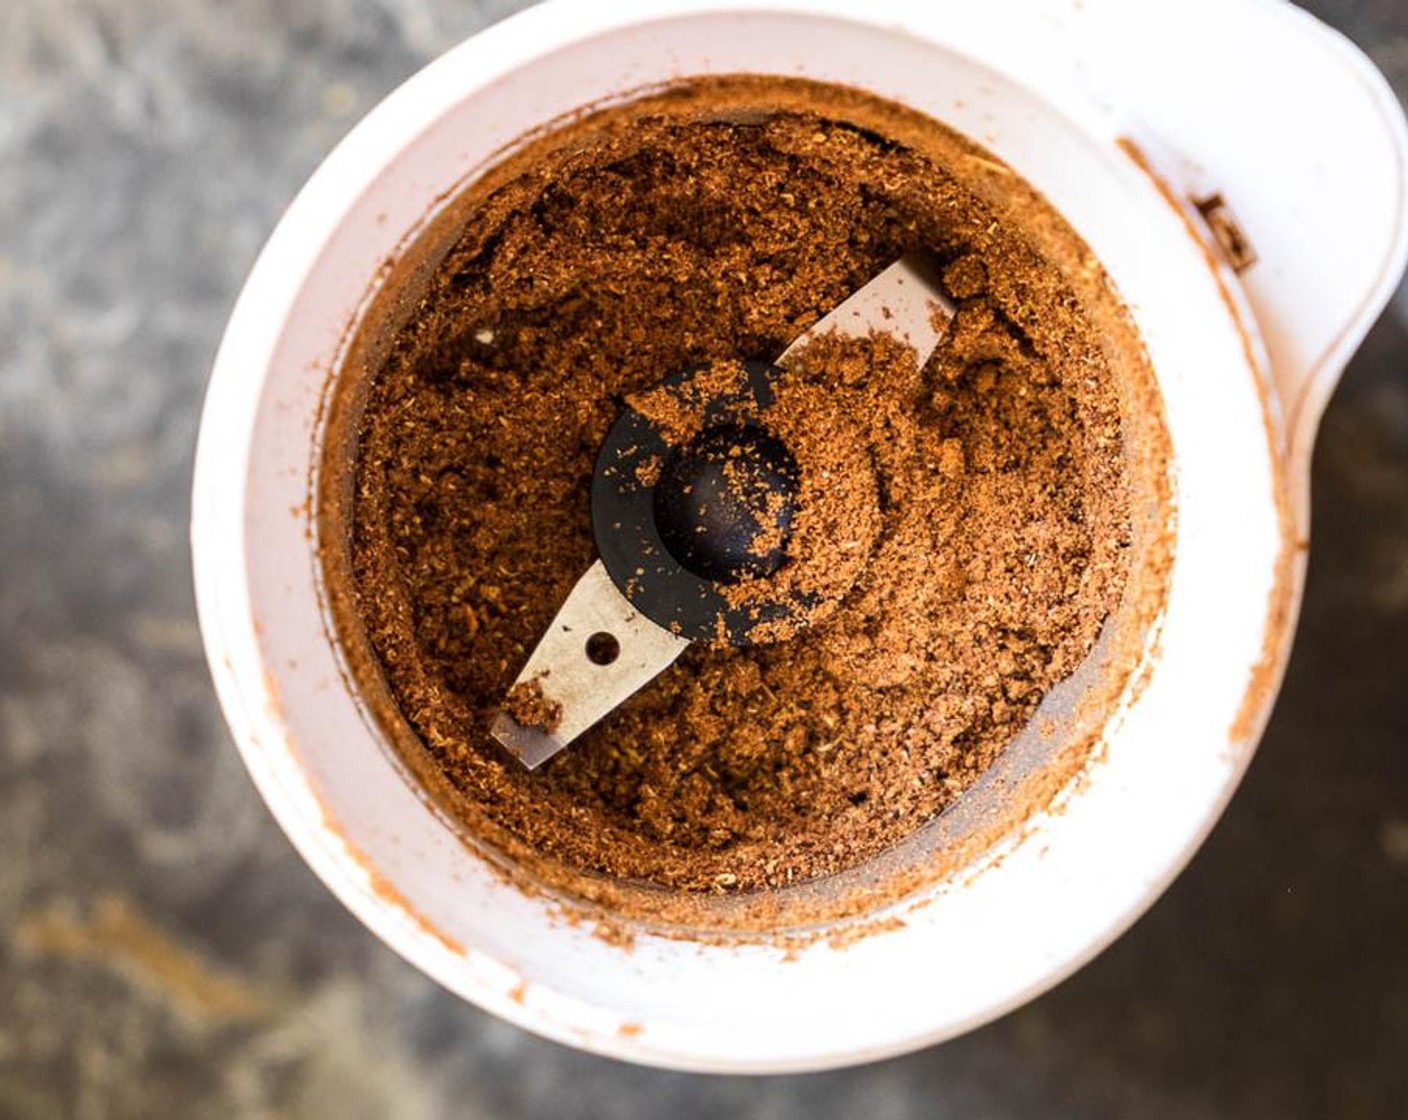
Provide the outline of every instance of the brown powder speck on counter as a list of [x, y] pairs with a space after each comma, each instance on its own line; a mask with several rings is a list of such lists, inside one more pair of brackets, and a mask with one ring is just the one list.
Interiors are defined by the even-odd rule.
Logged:
[[[592, 882], [627, 881], [705, 895], [787, 887], [861, 864], [930, 822], [978, 778], [1029, 719], [1044, 694], [1081, 664], [1126, 589], [1131, 557], [1130, 483], [1113, 362], [1064, 273], [1034, 251], [1020, 223], [994, 220], [989, 203], [949, 172], [968, 147], [936, 124], [903, 118], [916, 143], [888, 139], [883, 102], [782, 79], [720, 79], [590, 115], [529, 145], [459, 201], [459, 232], [391, 325], [360, 385], [347, 530], [354, 633], [363, 633], [393, 704], [383, 718], [407, 724], [471, 834]], [[922, 368], [891, 336], [816, 338], [780, 384], [769, 422], [801, 467], [800, 495], [782, 578], [818, 595], [808, 628], [744, 650], [696, 643], [670, 669], [537, 772], [526, 771], [491, 742], [486, 729], [501, 706], [538, 720], [542, 691], [509, 690], [541, 633], [595, 555], [588, 502], [595, 456], [624, 403], [649, 410], [657, 383], [688, 368], [775, 358], [800, 333], [899, 256], [921, 246], [937, 254], [957, 310], [943, 346]], [[1032, 228], [1054, 243], [1050, 212], [1032, 200]], [[937, 162], [919, 142], [929, 135], [954, 161]], [[730, 593], [748, 601], [748, 580]]]

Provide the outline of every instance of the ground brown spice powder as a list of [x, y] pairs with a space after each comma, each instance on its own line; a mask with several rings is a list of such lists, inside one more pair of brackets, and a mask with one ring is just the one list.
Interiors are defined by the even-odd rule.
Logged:
[[[519, 154], [513, 175], [471, 192], [464, 227], [370, 375], [356, 448], [350, 546], [356, 609], [397, 706], [453, 789], [471, 829], [511, 837], [565, 867], [690, 891], [744, 891], [799, 882], [859, 864], [928, 822], [972, 784], [1028, 719], [1043, 694], [1081, 663], [1120, 597], [1129, 566], [1130, 513], [1117, 393], [1105, 353], [1064, 276], [928, 154], [847, 121], [821, 92], [771, 101], [767, 81], [750, 81], [742, 97], [686, 90], [593, 116]], [[821, 518], [797, 564], [844, 575], [847, 586], [811, 628], [788, 640], [743, 650], [691, 647], [673, 668], [535, 774], [501, 753], [485, 730], [542, 631], [594, 555], [587, 498], [595, 456], [624, 399], [687, 367], [728, 359], [775, 358], [795, 336], [897, 257], [921, 245], [939, 254], [958, 312], [944, 346], [922, 369], [887, 339], [816, 342], [784, 388], [783, 433], [817, 463], [864, 459], [874, 493], [852, 524]]]
[[527, 680], [513, 685], [507, 692], [502, 707], [518, 723], [523, 727], [539, 729], [549, 733], [555, 731], [560, 724], [562, 716], [562, 704], [546, 696], [540, 680]]

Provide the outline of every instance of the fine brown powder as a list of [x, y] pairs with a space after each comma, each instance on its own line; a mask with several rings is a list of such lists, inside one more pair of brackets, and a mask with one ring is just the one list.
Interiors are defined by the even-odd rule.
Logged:
[[[858, 865], [930, 822], [978, 778], [1028, 720], [1043, 695], [1081, 664], [1122, 595], [1130, 567], [1131, 511], [1119, 397], [1107, 352], [1064, 273], [929, 152], [852, 121], [845, 96], [782, 79], [721, 80], [601, 111], [530, 144], [504, 173], [468, 191], [461, 230], [367, 374], [353, 466], [349, 546], [354, 610], [398, 711], [454, 795], [454, 812], [490, 843], [515, 843], [568, 870], [687, 891], [742, 892], [797, 883]], [[937, 253], [958, 311], [938, 352], [921, 368], [891, 337], [816, 340], [780, 385], [774, 426], [804, 468], [799, 518], [783, 574], [825, 594], [808, 628], [747, 649], [693, 645], [673, 667], [539, 771], [527, 772], [489, 738], [487, 728], [544, 628], [595, 556], [587, 501], [595, 456], [623, 405], [684, 368], [775, 357], [801, 332], [895, 259], [920, 246]], [[544, 726], [554, 718], [540, 695], [517, 694], [511, 701]], [[930, 122], [950, 152], [973, 151]]]
[[562, 719], [562, 705], [546, 695], [540, 680], [534, 679], [516, 683], [506, 693], [502, 708], [521, 726], [538, 729], [550, 733], [556, 730]]

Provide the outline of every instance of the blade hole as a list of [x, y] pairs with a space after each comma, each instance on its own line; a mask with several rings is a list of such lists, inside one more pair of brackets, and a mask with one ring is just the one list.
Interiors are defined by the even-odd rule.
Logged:
[[620, 645], [615, 636], [608, 632], [600, 631], [591, 635], [586, 642], [585, 650], [588, 658], [591, 662], [599, 666], [607, 666], [615, 662], [620, 654]]

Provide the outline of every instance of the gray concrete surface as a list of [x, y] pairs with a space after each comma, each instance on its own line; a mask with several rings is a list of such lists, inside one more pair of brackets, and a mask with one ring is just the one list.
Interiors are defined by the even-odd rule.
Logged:
[[[710, 1079], [637, 1070], [543, 1043], [455, 1001], [380, 946], [318, 885], [275, 828], [236, 759], [210, 690], [194, 619], [185, 531], [198, 403], [217, 338], [239, 284], [283, 204], [353, 120], [421, 62], [518, 4], [409, 0], [4, 0], [0, 5], [0, 1119], [76, 1117], [681, 1117], [1384, 1117], [1408, 1115], [1408, 331], [1408, 296], [1403, 294], [1357, 358], [1328, 417], [1316, 462], [1314, 559], [1301, 634], [1281, 704], [1243, 790], [1192, 868], [1128, 937], [1048, 997], [959, 1042], [867, 1069], [800, 1078]], [[1408, 3], [1320, 0], [1311, 7], [1356, 37], [1408, 95]]]

